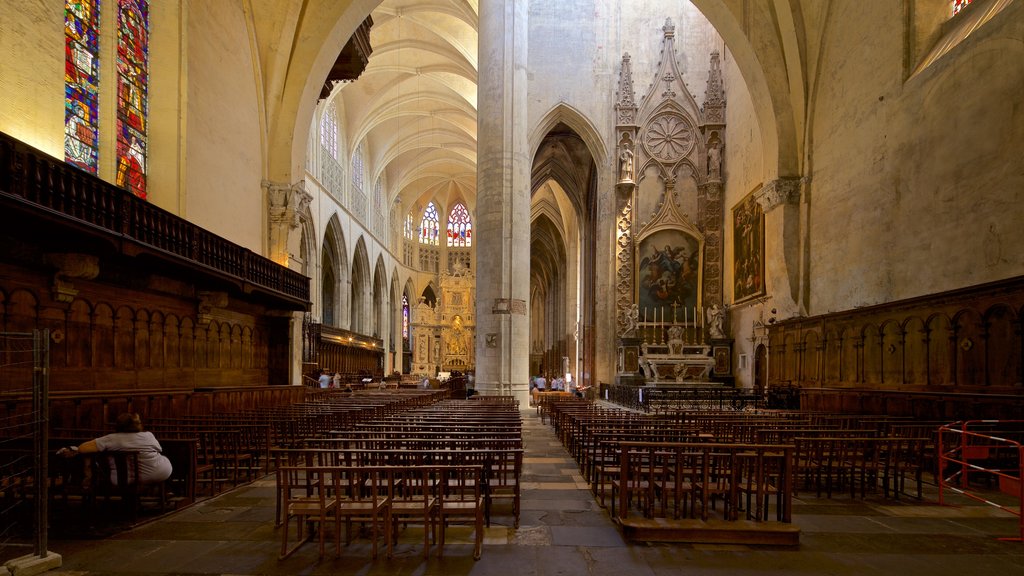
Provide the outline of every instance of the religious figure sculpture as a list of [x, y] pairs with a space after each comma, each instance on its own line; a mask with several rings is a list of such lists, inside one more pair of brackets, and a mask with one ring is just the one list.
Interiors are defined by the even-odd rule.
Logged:
[[657, 370], [655, 364], [650, 360], [643, 356], [640, 361], [641, 368], [646, 380], [657, 380]]
[[628, 147], [623, 147], [619, 155], [620, 165], [620, 177], [619, 182], [627, 183], [628, 182], [633, 182], [633, 151]]
[[721, 152], [719, 144], [716, 142], [713, 146], [708, 149], [708, 166], [709, 178], [715, 180], [720, 179], [721, 173]]
[[725, 338], [723, 327], [725, 314], [725, 310], [716, 304], [715, 304], [706, 310], [706, 316], [709, 334], [712, 339]]
[[682, 350], [684, 342], [683, 339], [683, 327], [679, 325], [674, 324], [667, 329], [668, 339], [669, 353], [675, 355], [682, 354]]

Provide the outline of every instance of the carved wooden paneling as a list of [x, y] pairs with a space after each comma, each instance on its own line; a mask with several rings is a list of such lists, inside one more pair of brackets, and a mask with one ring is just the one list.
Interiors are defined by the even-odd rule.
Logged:
[[[52, 390], [59, 391], [257, 384], [269, 384], [267, 371], [268, 341], [258, 324], [274, 321], [286, 332], [287, 322], [272, 318], [238, 315], [239, 320], [210, 322], [208, 327], [198, 326], [189, 314], [195, 314], [195, 302], [189, 299], [176, 300], [160, 296], [160, 302], [136, 307], [135, 302], [145, 303], [154, 297], [142, 292], [127, 294], [127, 289], [83, 291], [69, 303], [53, 301], [48, 287], [37, 278], [20, 278], [8, 268], [8, 278], [0, 279], [0, 327], [7, 331], [30, 332], [33, 328], [51, 329], [50, 385]], [[27, 279], [44, 286], [36, 290], [12, 288], [11, 284], [23, 284]], [[287, 362], [281, 361], [283, 368], [277, 375], [281, 384], [287, 380]], [[274, 353], [288, 356], [287, 337], [285, 332], [282, 341], [286, 344]], [[108, 303], [91, 299], [114, 296]], [[29, 376], [11, 376], [24, 379]]]
[[923, 386], [928, 384], [928, 365], [927, 334], [925, 330], [924, 321], [918, 316], [912, 316], [903, 327], [904, 333], [904, 346], [903, 351], [905, 371], [904, 376], [906, 384], [914, 386]]
[[[808, 399], [817, 409], [925, 414], [938, 418], [972, 415], [980, 417], [1012, 416], [1013, 399], [1024, 399], [1024, 348], [1021, 335], [1024, 312], [1024, 278], [1017, 278], [956, 291], [821, 316], [786, 320], [769, 327], [769, 385], [791, 384], [806, 388]], [[814, 369], [815, 347], [823, 351], [821, 379]]]

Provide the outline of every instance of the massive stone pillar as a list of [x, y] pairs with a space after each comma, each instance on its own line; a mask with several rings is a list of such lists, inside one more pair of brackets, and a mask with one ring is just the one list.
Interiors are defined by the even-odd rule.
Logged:
[[476, 375], [476, 387], [482, 395], [515, 395], [524, 407], [528, 402], [529, 320], [528, 314], [530, 227], [530, 163], [527, 136], [527, 3], [516, 0], [481, 0], [479, 6], [477, 204]]
[[801, 259], [803, 242], [800, 236], [807, 234], [802, 225], [801, 208], [801, 190], [807, 181], [799, 178], [780, 178], [766, 183], [755, 197], [765, 215], [765, 261], [766, 288], [772, 299], [772, 307], [776, 309], [780, 319], [806, 315], [806, 306], [801, 291], [802, 284], [801, 275], [802, 266]]

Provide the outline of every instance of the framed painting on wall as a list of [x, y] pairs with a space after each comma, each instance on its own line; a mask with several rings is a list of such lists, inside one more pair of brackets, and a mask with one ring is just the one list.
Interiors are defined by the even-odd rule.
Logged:
[[765, 243], [764, 226], [764, 215], [760, 205], [754, 197], [759, 187], [746, 195], [733, 209], [733, 302], [737, 303], [764, 295], [765, 291], [764, 272], [764, 247]]
[[637, 262], [637, 300], [641, 321], [684, 321], [684, 310], [688, 312], [691, 323], [700, 303], [699, 294], [701, 258], [701, 246], [698, 238], [684, 230], [672, 229], [661, 230], [646, 236], [640, 241]]

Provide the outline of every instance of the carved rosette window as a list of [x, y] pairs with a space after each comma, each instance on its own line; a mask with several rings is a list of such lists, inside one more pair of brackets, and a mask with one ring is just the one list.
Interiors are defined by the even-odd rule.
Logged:
[[673, 164], [688, 155], [694, 148], [696, 141], [694, 130], [688, 119], [673, 113], [661, 113], [653, 118], [647, 125], [643, 140], [645, 148], [652, 157], [664, 163]]

